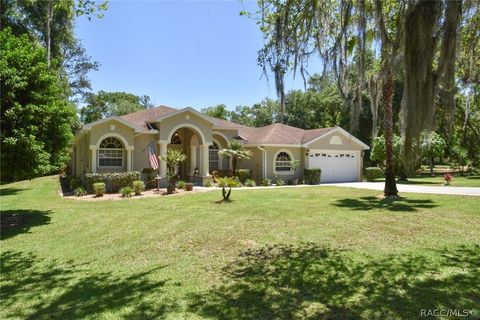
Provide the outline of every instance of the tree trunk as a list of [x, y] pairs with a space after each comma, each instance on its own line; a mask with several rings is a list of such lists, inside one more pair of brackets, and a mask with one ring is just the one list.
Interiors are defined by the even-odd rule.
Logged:
[[53, 18], [53, 0], [49, 0], [48, 3], [47, 19], [46, 26], [46, 39], [47, 59], [47, 66], [50, 67], [51, 59], [51, 22]]
[[432, 156], [429, 161], [430, 170], [430, 174], [433, 178], [435, 176], [434, 171], [434, 159]]
[[386, 77], [385, 82], [383, 85], [383, 101], [385, 110], [384, 115], [385, 142], [386, 154], [386, 161], [385, 180], [384, 195], [385, 197], [396, 196], [398, 195], [398, 191], [396, 186], [395, 175], [394, 163], [393, 144], [393, 111], [392, 107], [393, 99], [393, 79], [392, 72], [390, 66], [388, 66], [386, 72]]
[[237, 158], [233, 157], [232, 160], [232, 167], [234, 177], [236, 175], [237, 167]]

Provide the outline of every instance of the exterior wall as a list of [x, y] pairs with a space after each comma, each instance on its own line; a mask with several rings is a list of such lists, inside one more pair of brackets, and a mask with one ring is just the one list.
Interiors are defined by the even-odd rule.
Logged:
[[132, 171], [141, 171], [145, 168], [150, 168], [150, 164], [148, 159], [149, 151], [149, 145], [153, 142], [155, 149], [156, 154], [158, 155], [158, 146], [156, 142], [157, 138], [157, 135], [151, 134], [142, 134], [134, 137], [134, 144], [135, 148], [133, 151], [133, 160]]
[[[304, 158], [305, 149], [301, 147], [283, 147], [270, 146], [266, 147], [262, 147], [262, 149], [266, 150], [266, 162], [265, 160], [266, 167], [265, 171], [267, 179], [272, 179], [277, 176], [286, 182], [293, 179], [299, 179], [303, 177], [303, 170], [305, 166], [305, 156]], [[252, 157], [247, 160], [243, 159], [238, 162], [238, 168], [246, 168], [252, 170], [252, 174], [253, 178], [263, 179], [263, 165], [264, 161], [263, 156], [263, 151], [256, 147], [249, 147], [245, 149], [252, 150]], [[276, 155], [284, 150], [291, 155], [293, 160], [299, 160], [300, 164], [295, 173], [291, 172], [275, 172], [274, 168]]]
[[251, 151], [252, 155], [250, 159], [239, 159], [237, 165], [238, 169], [250, 169], [252, 172], [252, 178], [255, 179], [262, 179], [263, 177], [262, 162], [262, 151], [259, 149], [255, 147], [256, 148], [246, 148], [246, 149]]
[[85, 173], [90, 172], [91, 159], [91, 155], [89, 151], [90, 139], [90, 133], [86, 133], [78, 140], [74, 146], [74, 174], [78, 177], [82, 177]]
[[[203, 134], [205, 138], [205, 141], [200, 141], [201, 144], [211, 142], [212, 136], [212, 130], [213, 124], [199, 117], [191, 111], [186, 111], [181, 113], [163, 120], [161, 122], [157, 123], [157, 127], [159, 127], [160, 133], [160, 140], [167, 140], [170, 138], [169, 136], [176, 127], [180, 128], [189, 127], [189, 125], [196, 127], [200, 130], [199, 134]], [[190, 128], [191, 130], [197, 131], [196, 129]]]
[[[324, 137], [308, 145], [308, 149], [319, 149], [342, 150], [357, 150], [362, 151], [362, 146], [352, 140], [348, 137], [343, 134], [339, 132], [334, 132], [328, 134]], [[342, 144], [331, 144], [329, 143], [332, 136], [338, 136], [341, 140]]]
[[[264, 147], [267, 151], [267, 162], [266, 160], [267, 168], [267, 178], [272, 179], [276, 176], [285, 181], [286, 182], [293, 179], [299, 179], [303, 177], [303, 172], [305, 164], [305, 152], [304, 148], [300, 147]], [[290, 160], [299, 160], [300, 164], [294, 174], [292, 171], [284, 172], [276, 172], [274, 167], [275, 163], [275, 159], [278, 153], [283, 151], [288, 153], [294, 158]]]
[[234, 139], [235, 136], [237, 136], [237, 130], [226, 130], [214, 129], [213, 132], [213, 138], [217, 139], [218, 140], [222, 143], [223, 147], [227, 147], [226, 146], [230, 141]]
[[[114, 120], [110, 120], [98, 125], [91, 128], [90, 135], [91, 133], [90, 144], [95, 145], [100, 142], [99, 139], [104, 135], [110, 133], [114, 133], [122, 136], [127, 142], [129, 146], [134, 146], [134, 130], [131, 128]], [[114, 124], [114, 130], [110, 127]]]
[[[112, 134], [112, 136], [118, 135], [122, 137], [126, 142], [122, 141], [124, 148], [129, 146], [134, 146], [134, 130], [131, 128], [114, 120], [111, 120], [93, 127], [90, 132], [91, 136], [90, 145], [96, 145], [98, 146], [101, 142], [102, 138], [106, 135]], [[128, 152], [124, 149], [123, 164], [122, 168], [100, 168], [97, 161], [96, 172], [102, 173], [107, 172], [122, 172], [127, 170]], [[98, 150], [96, 153], [96, 158], [98, 158]]]

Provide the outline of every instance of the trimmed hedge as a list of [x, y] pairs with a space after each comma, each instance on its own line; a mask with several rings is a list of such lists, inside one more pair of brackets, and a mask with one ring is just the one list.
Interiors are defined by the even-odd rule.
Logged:
[[320, 183], [321, 171], [321, 169], [304, 169], [304, 183], [306, 184], [315, 185]]
[[365, 177], [367, 181], [372, 182], [376, 179], [379, 178], [383, 177], [383, 171], [381, 168], [377, 167], [367, 167], [365, 170]]
[[106, 187], [106, 191], [109, 193], [115, 193], [119, 191], [122, 187], [129, 186], [133, 186], [133, 181], [140, 180], [140, 172], [136, 171], [129, 172], [122, 172], [100, 173], [87, 173], [85, 176], [87, 187], [89, 192], [93, 192], [93, 184], [97, 182], [101, 182], [105, 183]]

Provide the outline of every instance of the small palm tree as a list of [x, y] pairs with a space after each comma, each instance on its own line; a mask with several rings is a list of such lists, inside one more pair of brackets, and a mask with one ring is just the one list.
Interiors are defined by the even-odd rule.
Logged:
[[167, 163], [167, 178], [169, 183], [169, 187], [167, 191], [168, 193], [172, 193], [175, 189], [176, 176], [175, 175], [175, 168], [179, 163], [184, 162], [187, 158], [187, 156], [180, 150], [176, 149], [172, 149], [167, 151], [167, 153], [161, 156], [160, 155], [160, 160], [166, 161]]
[[252, 152], [250, 150], [246, 150], [243, 146], [243, 144], [238, 141], [234, 140], [233, 140], [229, 143], [228, 148], [223, 149], [218, 152], [221, 156], [232, 159], [233, 174], [235, 175], [236, 173], [237, 167], [237, 163], [239, 159], [248, 159], [252, 156]]
[[[232, 188], [232, 187], [236, 187], [238, 184], [238, 182], [232, 177], [225, 177], [221, 178], [217, 178], [216, 181], [221, 188], [222, 186], [222, 191], [223, 201], [228, 202], [226, 201], [231, 201], [229, 200]], [[227, 186], [229, 188], [228, 193], [226, 190]]]

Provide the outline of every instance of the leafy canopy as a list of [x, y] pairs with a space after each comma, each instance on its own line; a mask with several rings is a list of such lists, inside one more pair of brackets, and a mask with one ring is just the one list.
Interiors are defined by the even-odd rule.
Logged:
[[1, 100], [1, 122], [2, 130], [0, 134], [1, 150], [1, 180], [16, 180], [30, 178], [52, 172], [59, 169], [67, 163], [69, 147], [73, 137], [71, 125], [76, 118], [74, 107], [63, 98], [61, 88], [56, 71], [48, 68], [45, 59], [45, 50], [36, 43], [31, 41], [27, 35], [15, 36], [9, 28], [4, 28], [0, 33], [0, 46], [2, 54], [0, 56]]

